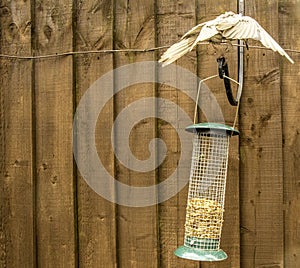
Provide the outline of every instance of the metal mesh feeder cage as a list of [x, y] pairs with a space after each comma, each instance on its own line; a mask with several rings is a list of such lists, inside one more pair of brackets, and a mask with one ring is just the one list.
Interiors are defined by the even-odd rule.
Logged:
[[220, 247], [220, 242], [223, 220], [224, 205], [226, 181], [228, 158], [229, 138], [233, 135], [238, 135], [239, 132], [233, 128], [222, 124], [212, 123], [200, 123], [187, 127], [186, 130], [194, 133], [192, 160], [189, 183], [188, 200], [187, 199], [185, 230], [184, 245], [177, 248], [174, 254], [179, 257], [193, 260], [204, 261], [218, 261], [226, 259], [227, 255]]

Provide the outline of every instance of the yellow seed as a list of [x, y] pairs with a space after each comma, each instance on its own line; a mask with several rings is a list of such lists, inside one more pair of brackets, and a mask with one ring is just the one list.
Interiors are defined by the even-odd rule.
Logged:
[[188, 200], [186, 215], [185, 232], [186, 236], [191, 236], [199, 238], [219, 238], [223, 220], [223, 209], [221, 205], [216, 201], [202, 198], [193, 198]]

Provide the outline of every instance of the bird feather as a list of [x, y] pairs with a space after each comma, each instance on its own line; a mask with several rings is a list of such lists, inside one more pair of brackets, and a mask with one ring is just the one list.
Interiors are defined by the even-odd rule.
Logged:
[[189, 38], [183, 39], [178, 43], [177, 43], [170, 47], [171, 49], [169, 50], [168, 48], [168, 53], [164, 53], [159, 61], [159, 62], [163, 62], [162, 66], [166, 66], [166, 65], [170, 64], [178, 59], [184, 55], [189, 51], [191, 46], [194, 42], [195, 41], [195, 37], [191, 37]]
[[259, 24], [256, 20], [248, 16], [243, 16], [240, 14], [236, 14], [232, 12], [226, 12], [213, 20], [205, 22], [195, 26], [184, 35], [179, 42], [174, 44], [164, 53], [159, 61], [164, 62], [164, 66], [173, 62], [190, 51], [200, 42], [206, 41], [213, 42], [220, 42], [224, 39], [229, 41], [234, 40], [243, 40], [247, 41], [249, 39], [257, 40], [261, 42], [263, 46], [272, 50], [287, 58], [291, 63], [295, 63], [284, 50]]

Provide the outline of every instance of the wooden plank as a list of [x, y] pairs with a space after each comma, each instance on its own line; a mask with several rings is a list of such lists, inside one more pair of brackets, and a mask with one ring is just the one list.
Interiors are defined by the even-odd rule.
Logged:
[[[281, 60], [281, 86], [283, 133], [283, 149], [284, 203], [285, 208], [284, 217], [284, 239], [285, 243], [284, 248], [284, 267], [289, 268], [300, 266], [300, 242], [299, 232], [300, 228], [299, 215], [300, 211], [299, 180], [299, 165], [299, 148], [300, 143], [299, 134], [299, 120], [298, 109], [300, 100], [299, 97], [299, 86], [300, 81], [299, 76], [300, 69], [299, 64], [300, 59], [299, 54], [288, 52], [296, 63], [292, 65], [284, 59]], [[291, 48], [300, 51], [300, 40], [294, 37], [300, 23], [300, 3], [296, 1], [291, 1], [279, 0], [279, 36], [280, 44], [285, 48]]]
[[[35, 257], [34, 224], [33, 220], [34, 214], [34, 208], [33, 199], [34, 191], [32, 141], [32, 94], [31, 90], [32, 84], [31, 77], [32, 65], [31, 61], [21, 61], [23, 60], [0, 58], [0, 65], [0, 175], [0, 267], [35, 267]], [[23, 55], [27, 56], [31, 54], [31, 39], [30, 23], [31, 19], [30, 6], [30, 1], [25, 2], [15, 1], [7, 1], [2, 3], [0, 10], [0, 23], [1, 27], [0, 40], [0, 48], [1, 54], [15, 55], [13, 56]]]
[[[76, 263], [76, 236], [74, 216], [74, 192], [72, 146], [73, 82], [73, 75], [72, 56], [43, 59], [36, 61], [35, 70], [36, 119], [37, 177], [37, 191], [36, 195], [37, 215], [37, 264], [41, 267], [74, 267]], [[37, 3], [35, 7], [35, 29], [36, 55], [53, 54], [72, 50], [72, 1], [54, 1], [50, 0]]]
[[[157, 231], [156, 220], [157, 216], [155, 204], [149, 206], [140, 208], [127, 206], [118, 206], [117, 210], [118, 222], [117, 228], [118, 232], [117, 251], [118, 249], [118, 263], [119, 267], [158, 267]], [[115, 99], [115, 116], [117, 116], [122, 112], [126, 113], [126, 120], [117, 125], [115, 131], [116, 157], [125, 144], [129, 146], [134, 158], [141, 160], [145, 160], [149, 158], [149, 145], [154, 150], [155, 146], [149, 142], [155, 137], [155, 120], [152, 118], [146, 118], [142, 120], [137, 120], [137, 116], [147, 112], [150, 108], [154, 108], [155, 103], [127, 111], [124, 109], [134, 107], [133, 102], [141, 100], [145, 98], [155, 96], [155, 84], [138, 84], [134, 86], [132, 85], [117, 93]], [[154, 3], [148, 0], [138, 1], [132, 1], [122, 0], [120, 1], [115, 1], [115, 9], [114, 16], [115, 20], [114, 31], [114, 49], [135, 48], [139, 49], [155, 47]], [[119, 181], [132, 187], [153, 186], [156, 182], [155, 162], [150, 163], [150, 171], [144, 172], [136, 170], [130, 167], [131, 160], [129, 151], [124, 164], [116, 159], [116, 177]], [[146, 53], [118, 53], [114, 54], [114, 69], [127, 64], [145, 61], [154, 60], [155, 53], [151, 52]], [[138, 79], [136, 74], [139, 70], [135, 71], [124, 77], [115, 73], [114, 80], [116, 88], [127, 78]], [[134, 198], [132, 194], [124, 198], [124, 192], [118, 188], [117, 192], [118, 203]], [[134, 126], [130, 126], [131, 132], [129, 136], [124, 135], [124, 128], [128, 127], [125, 122], [132, 122]], [[141, 200], [138, 197], [135, 201], [138, 207]], [[154, 68], [150, 70], [153, 74], [153, 82], [155, 78]], [[141, 163], [140, 169], [144, 168]], [[152, 192], [153, 196], [155, 196], [155, 191]]]
[[[86, 183], [78, 172], [78, 222], [80, 267], [116, 267], [116, 239], [115, 204], [108, 201], [97, 194]], [[113, 1], [96, 2], [94, 1], [85, 1], [77, 5], [76, 38], [76, 51], [101, 50], [113, 48]], [[77, 104], [93, 83], [103, 75], [113, 69], [113, 58], [112, 54], [104, 54], [89, 54], [77, 56], [75, 64], [76, 72], [77, 98]], [[100, 114], [98, 120], [95, 137], [98, 150], [98, 154], [107, 171], [113, 176], [114, 174], [114, 156], [111, 144], [111, 134], [113, 119], [113, 99], [110, 100]], [[99, 90], [99, 98], [102, 98], [104, 93], [113, 95], [113, 81], [111, 81], [111, 88]], [[85, 143], [85, 138], [83, 135], [78, 142]], [[87, 112], [89, 107], [86, 107]]]
[[[240, 267], [240, 225], [239, 216], [240, 212], [239, 203], [239, 141], [238, 137], [232, 137], [230, 140], [230, 147], [228, 165], [227, 180], [225, 200], [225, 205], [224, 220], [221, 239], [221, 248], [227, 253], [228, 257], [226, 260], [216, 263], [201, 263], [201, 268], [212, 267]], [[206, 84], [216, 98], [222, 112], [223, 118], [213, 114], [211, 116], [215, 122], [221, 122], [231, 126], [234, 124], [237, 107], [231, 106], [227, 99], [223, 82], [220, 78], [215, 78], [206, 82]], [[213, 19], [217, 16], [227, 11], [237, 12], [237, 3], [220, 0], [212, 2], [199, 0], [197, 1], [198, 9], [198, 23], [204, 22]], [[215, 54], [211, 46], [207, 45], [200, 45], [198, 51], [198, 74], [200, 78], [204, 79], [213, 75], [217, 74], [217, 64], [216, 59], [221, 55]], [[228, 52], [224, 55], [228, 64], [230, 77], [238, 81], [237, 73], [238, 52], [236, 47], [230, 47]], [[237, 84], [231, 83], [232, 89], [236, 92]], [[202, 121], [209, 120], [203, 116], [200, 118]], [[238, 120], [237, 122], [236, 129], [239, 129]], [[215, 107], [212, 107], [212, 113]]]
[[[179, 108], [185, 111], [190, 117], [191, 121], [182, 123], [186, 126], [190, 125], [194, 114], [194, 102], [185, 95], [189, 89], [191, 95], [196, 97], [197, 87], [197, 81], [191, 82], [191, 88], [184, 91], [179, 86], [181, 80], [185, 78], [182, 73], [160, 72], [158, 74], [160, 81], [166, 81], [171, 82], [177, 87], [171, 87], [164, 83], [158, 86], [157, 97], [174, 102], [179, 107], [176, 109], [171, 109], [166, 105], [159, 105], [157, 111], [158, 117], [163, 116], [169, 120], [163, 121], [158, 120], [158, 137], [165, 142], [167, 149], [166, 155], [164, 161], [158, 170], [158, 178], [159, 182], [169, 179], [172, 173], [176, 171], [178, 194], [159, 205], [159, 217], [160, 267], [198, 267], [200, 263], [180, 258], [174, 255], [174, 251], [178, 247], [183, 245], [186, 204], [188, 187], [186, 186], [180, 192], [178, 180], [189, 179], [193, 135], [187, 134], [186, 138], [179, 136], [179, 120], [181, 119]], [[157, 10], [156, 22], [157, 28], [157, 46], [162, 46], [171, 45], [179, 40], [183, 34], [195, 25], [196, 18], [195, 11], [195, 3], [192, 1], [180, 2], [156, 0]], [[178, 65], [196, 75], [196, 64], [197, 60], [195, 51], [188, 54], [177, 61]], [[188, 155], [188, 158], [181, 160], [183, 154]], [[158, 150], [158, 155], [162, 154], [162, 151]], [[179, 158], [182, 163], [179, 168]], [[188, 144], [190, 146], [183, 146]]]
[[[279, 56], [271, 51], [250, 49], [246, 54], [245, 83], [241, 105], [240, 122], [241, 137], [240, 142], [241, 174], [241, 267], [284, 267], [283, 244], [283, 176], [282, 153], [282, 129], [280, 85]], [[262, 2], [247, 2], [245, 13], [254, 18], [276, 39], [278, 39], [278, 1], [272, 1]]]

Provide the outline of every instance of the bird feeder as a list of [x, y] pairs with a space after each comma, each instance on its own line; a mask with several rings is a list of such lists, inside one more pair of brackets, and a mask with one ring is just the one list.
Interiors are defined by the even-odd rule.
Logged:
[[234, 135], [238, 135], [240, 133], [233, 128], [226, 125], [215, 123], [199, 123], [186, 128], [187, 131], [194, 133], [192, 160], [189, 182], [189, 187], [186, 211], [184, 245], [176, 249], [175, 255], [182, 258], [201, 261], [220, 261], [226, 259], [227, 255], [220, 247], [220, 242], [223, 219], [228, 157], [229, 143], [229, 138]]

